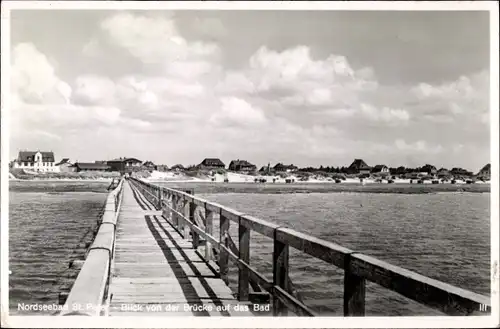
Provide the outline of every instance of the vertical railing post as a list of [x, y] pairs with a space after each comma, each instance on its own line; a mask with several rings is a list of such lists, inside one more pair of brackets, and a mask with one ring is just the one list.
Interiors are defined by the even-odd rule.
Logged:
[[[184, 218], [189, 219], [190, 219], [190, 201], [186, 200], [182, 200], [184, 201], [183, 205], [183, 210]], [[190, 227], [183, 218], [182, 220], [183, 225], [183, 229], [180, 231], [183, 233], [184, 239], [189, 239]]]
[[168, 221], [170, 220], [169, 215], [170, 211], [168, 210], [170, 209], [169, 207], [171, 206], [168, 194], [169, 193], [165, 190], [164, 190], [162, 195], [162, 199], [164, 202], [165, 206], [164, 208], [162, 203], [162, 214], [167, 220]]
[[[275, 231], [274, 241], [273, 256], [273, 285], [281, 288], [286, 291], [288, 286], [289, 257], [289, 246], [281, 242], [276, 239], [276, 229]], [[276, 316], [283, 315], [287, 315], [287, 309], [285, 305], [277, 298], [276, 293], [273, 293], [273, 315]]]
[[[190, 202], [189, 211], [189, 220], [195, 225], [197, 225], [195, 218], [195, 217], [197, 206], [194, 202]], [[195, 250], [198, 248], [199, 244], [199, 234], [193, 229], [191, 229], [192, 235], [192, 245]]]
[[[224, 248], [220, 248], [219, 258], [219, 262], [220, 276], [224, 282], [228, 283], [228, 263], [229, 257], [227, 252]], [[222, 215], [222, 212], [220, 215], [220, 243], [227, 248], [229, 248], [229, 243], [227, 235], [229, 234], [229, 230], [230, 222], [228, 218]]]
[[365, 316], [365, 279], [356, 275], [351, 272], [350, 265], [351, 255], [349, 254], [345, 256], [344, 265], [344, 293], [343, 302], [344, 316]]
[[[239, 259], [247, 264], [251, 263], [250, 262], [250, 229], [242, 225], [242, 220], [239, 216], [238, 230], [239, 238]], [[248, 268], [244, 267], [239, 267], [238, 274], [238, 300], [243, 301], [247, 301], [249, 297], [249, 272]]]
[[158, 187], [158, 210], [161, 210], [162, 208], [162, 188], [160, 187]]
[[178, 228], [178, 217], [177, 213], [178, 209], [178, 197], [176, 194], [172, 194], [172, 210], [171, 212], [172, 224], [177, 230]]
[[[211, 210], [207, 209], [205, 204], [205, 231], [207, 234], [212, 236], [213, 232], [213, 220], [214, 214]], [[205, 251], [205, 259], [206, 261], [210, 261], [213, 259], [212, 246], [208, 239], [206, 240]]]

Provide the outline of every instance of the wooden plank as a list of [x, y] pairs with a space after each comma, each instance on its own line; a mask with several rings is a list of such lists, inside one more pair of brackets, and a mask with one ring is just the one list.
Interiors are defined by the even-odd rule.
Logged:
[[73, 311], [73, 305], [81, 305], [83, 314], [92, 315], [99, 315], [101, 311], [101, 307], [103, 303], [104, 294], [109, 272], [109, 251], [102, 249], [96, 249], [90, 251], [87, 256], [86, 260], [66, 300], [67, 311], [62, 311], [60, 315], [67, 315]]
[[352, 255], [348, 255], [345, 259], [346, 263], [344, 266], [345, 269], [344, 274], [344, 285], [343, 306], [344, 316], [365, 316], [365, 279], [353, 273], [351, 269], [350, 263]]
[[102, 223], [94, 240], [90, 247], [90, 250], [97, 249], [102, 249], [106, 250], [110, 253], [112, 252], [113, 248], [115, 232], [115, 228], [114, 224], [108, 223]]
[[[240, 260], [250, 265], [250, 229], [244, 226], [240, 222], [238, 226], [239, 236], [239, 252], [238, 256]], [[249, 270], [245, 267], [241, 267], [243, 268], [238, 268], [238, 299], [241, 301], [248, 301], [249, 293]]]
[[205, 231], [206, 235], [203, 237], [208, 240], [205, 249], [205, 260], [210, 261], [214, 259], [212, 249], [213, 246], [210, 240], [205, 236], [208, 235], [212, 236], [213, 232], [213, 221], [214, 213], [205, 207]]
[[239, 218], [245, 214], [237, 211], [228, 207], [223, 206], [220, 210], [220, 215], [226, 218], [231, 221], [238, 223], [239, 223]]
[[[228, 281], [228, 253], [224, 248], [220, 248], [220, 251], [218, 263], [221, 277], [227, 284]], [[229, 219], [225, 217], [221, 213], [220, 220], [220, 240], [221, 246], [223, 245], [227, 248], [229, 243], [228, 239], [230, 223]]]
[[[289, 251], [289, 246], [277, 240], [274, 240], [273, 257], [273, 282], [274, 288], [279, 287], [285, 290], [288, 286], [288, 281]], [[273, 288], [273, 315], [276, 316], [283, 315], [287, 315], [287, 311], [286, 307], [280, 299], [279, 297], [274, 294], [275, 290]]]
[[[197, 206], [195, 203], [191, 202], [190, 204], [189, 202], [189, 220], [195, 225], [199, 227], [199, 225], [196, 221], [195, 217], [197, 208]], [[194, 249], [197, 249], [199, 245], [199, 239], [200, 241], [199, 235], [196, 231], [192, 230], [192, 245]]]
[[314, 257], [323, 260], [340, 268], [344, 269], [345, 256], [353, 252], [352, 250], [343, 247], [334, 243], [328, 242], [294, 230], [286, 228], [280, 228], [276, 230], [276, 240], [284, 244], [288, 245]]
[[248, 228], [266, 236], [272, 238], [274, 238], [274, 232], [279, 226], [249, 215], [244, 214], [240, 218], [240, 224]]
[[214, 277], [214, 278], [218, 277], [218, 273], [211, 268], [204, 262], [180, 262], [176, 264], [160, 263], [140, 263], [141, 266], [136, 266], [139, 264], [131, 263], [115, 262], [115, 267], [114, 276], [119, 277], [135, 278], [154, 277], [166, 277], [170, 275], [179, 277], [184, 276], [186, 277], [191, 276]]
[[[119, 215], [117, 224], [113, 275], [110, 282], [111, 306], [110, 315], [121, 313], [132, 315], [136, 315], [135, 311], [116, 309], [125, 304], [180, 304], [208, 304], [216, 306], [225, 304], [238, 305], [235, 295], [227, 285], [220, 277], [215, 268], [207, 263], [193, 245], [168, 223], [163, 217], [153, 216], [146, 218], [145, 214], [152, 211], [142, 209], [133, 196], [131, 188], [124, 188], [124, 202], [126, 206]], [[198, 228], [193, 204], [189, 204], [177, 214], [178, 218], [186, 217], [183, 224], [188, 229], [192, 228], [195, 233], [206, 235], [206, 227]], [[221, 316], [220, 312], [208, 312], [209, 315]], [[179, 310], [175, 316], [190, 313]], [[210, 243], [218, 241], [209, 234], [207, 240], [213, 239]], [[241, 315], [250, 313], [240, 312], [235, 315]], [[222, 316], [228, 316], [232, 312], [227, 312]], [[206, 312], [194, 315], [207, 315]], [[213, 234], [209, 228], [208, 232]]]
[[[273, 290], [274, 290], [275, 299], [280, 301], [283, 305], [283, 309], [287, 310], [288, 309], [292, 312], [298, 315], [311, 316], [319, 316], [318, 314], [309, 308], [304, 304], [291, 295], [286, 291], [280, 287], [275, 286]], [[273, 307], [273, 313], [274, 311], [274, 305]]]
[[185, 199], [184, 200], [183, 213], [184, 217], [182, 219], [182, 225], [183, 229], [181, 231], [183, 235], [184, 239], [189, 239], [190, 237], [191, 228], [190, 227], [187, 223], [185, 219], [190, 219], [190, 201]]
[[383, 287], [387, 288], [415, 301], [433, 308], [449, 315], [468, 315], [480, 309], [480, 305], [487, 305], [487, 312], [491, 308], [490, 299], [484, 296], [429, 278], [408, 270], [392, 265], [369, 256], [358, 254], [354, 254], [349, 264], [351, 272], [370, 281], [378, 284]]

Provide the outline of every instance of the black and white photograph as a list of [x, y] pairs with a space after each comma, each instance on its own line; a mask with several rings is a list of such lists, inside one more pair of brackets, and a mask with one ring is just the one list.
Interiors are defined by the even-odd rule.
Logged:
[[395, 2], [319, 3], [281, 2], [137, 2], [101, 1], [65, 3], [2, 2], [2, 240], [2, 327], [89, 327], [93, 326], [202, 328], [233, 327], [345, 327], [493, 327], [499, 325], [498, 198], [498, 2], [427, 4]]

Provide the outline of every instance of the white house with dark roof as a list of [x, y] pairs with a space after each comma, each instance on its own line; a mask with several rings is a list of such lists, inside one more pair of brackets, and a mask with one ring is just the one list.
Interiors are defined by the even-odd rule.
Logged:
[[17, 169], [23, 169], [32, 171], [37, 172], [58, 172], [60, 168], [55, 165], [55, 160], [53, 152], [38, 151], [20, 151], [18, 157], [12, 166]]
[[373, 173], [388, 174], [390, 172], [389, 168], [385, 165], [376, 165], [371, 169], [371, 173]]
[[63, 172], [72, 172], [76, 171], [76, 169], [74, 165], [70, 160], [69, 158], [64, 158], [59, 162], [55, 164], [55, 165], [57, 169], [56, 171]]

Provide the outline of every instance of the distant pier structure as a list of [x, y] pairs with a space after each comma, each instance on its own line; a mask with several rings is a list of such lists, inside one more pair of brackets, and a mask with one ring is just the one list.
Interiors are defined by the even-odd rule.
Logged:
[[[302, 316], [320, 316], [301, 298], [289, 276], [289, 261], [291, 248], [344, 270], [343, 295], [343, 316], [365, 316], [366, 283], [371, 282], [448, 315], [487, 315], [492, 311], [490, 298], [429, 278], [330, 242], [268, 222], [196, 196], [193, 190], [172, 189], [151, 184], [125, 175], [113, 185], [113, 190], [109, 193], [97, 233], [86, 254], [85, 259], [71, 261], [71, 265], [80, 269], [70, 291], [60, 292], [60, 304], [64, 305], [62, 315], [118, 316], [161, 311], [163, 316], [254, 316], [254, 305], [259, 305], [256, 309], [268, 311], [268, 315], [277, 316], [293, 315]], [[260, 234], [272, 239], [272, 277], [265, 276], [250, 264], [250, 234]], [[230, 263], [237, 269], [237, 286], [234, 291], [228, 286]], [[238, 237], [236, 242], [229, 234], [231, 224], [237, 227]]]

